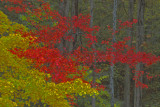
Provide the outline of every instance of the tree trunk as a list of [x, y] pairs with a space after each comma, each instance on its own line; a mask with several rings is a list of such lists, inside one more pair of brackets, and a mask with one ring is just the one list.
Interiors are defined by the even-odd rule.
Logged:
[[[93, 27], [93, 12], [94, 4], [94, 0], [90, 0], [90, 12], [91, 18], [90, 23], [90, 27]], [[95, 78], [96, 80], [95, 75], [95, 70], [93, 66], [92, 78], [93, 76], [93, 88], [95, 88], [95, 84], [94, 86], [95, 82]], [[96, 105], [96, 101], [95, 94], [92, 98], [92, 107], [95, 107]], [[95, 49], [95, 44], [92, 44], [92, 48]], [[96, 61], [95, 60], [94, 65], [96, 65]], [[93, 36], [93, 31], [92, 34]], [[94, 55], [96, 55], [95, 53]]]
[[[111, 69], [110, 76], [110, 88], [111, 102], [111, 107], [114, 107], [114, 63], [113, 65], [114, 55], [113, 57], [113, 61], [112, 59], [110, 68]], [[117, 0], [114, 0], [113, 14], [113, 32], [112, 39], [113, 45], [116, 41], [115, 33], [116, 29], [117, 15]], [[115, 50], [113, 47], [113, 52]]]
[[[129, 65], [126, 65], [125, 77], [124, 92], [124, 107], [130, 107], [130, 77], [131, 67], [130, 69]], [[128, 10], [129, 17], [129, 21], [132, 21], [133, 19], [133, 7], [134, 1], [133, 0], [129, 0], [129, 10], [128, 8], [129, 12]], [[128, 46], [131, 46], [132, 44], [133, 29], [134, 28], [129, 28], [129, 32], [128, 33], [131, 39], [131, 40], [128, 41]]]
[[[69, 17], [69, 10], [70, 4], [70, 0], [64, 0], [64, 7], [65, 5], [64, 9], [65, 7], [64, 13], [65, 11], [64, 15], [65, 13], [65, 17]], [[65, 39], [65, 44], [66, 52], [70, 52], [70, 45], [71, 47], [70, 41], [66, 40]], [[70, 35], [70, 34], [69, 32], [66, 36]], [[71, 33], [72, 33], [72, 32], [71, 31]]]
[[[74, 51], [76, 48], [77, 38], [78, 40], [77, 36], [78, 38], [78, 29], [76, 29], [76, 33], [74, 35], [73, 48]], [[79, 17], [78, 16], [78, 1], [80, 0], [75, 0], [74, 4], [75, 8], [75, 16]]]
[[[77, 28], [75, 34], [72, 29], [71, 32], [73, 38], [73, 42], [72, 39], [69, 43], [69, 52], [73, 52], [74, 49], [76, 49], [76, 46], [78, 34], [78, 30]], [[71, 17], [74, 16], [78, 16], [78, 11], [79, 13], [78, 8], [79, 10], [78, 6], [79, 0], [71, 0], [71, 6], [72, 4], [71, 9]]]
[[[71, 0], [71, 17], [75, 15], [75, 10], [74, 1], [76, 0]], [[73, 50], [73, 41], [72, 39], [69, 43], [69, 47], [68, 45], [69, 49], [68, 52], [72, 52]], [[73, 30], [71, 28], [71, 34], [74, 39], [74, 37]]]
[[[138, 5], [138, 23], [137, 32], [137, 36], [136, 40], [137, 38], [136, 42], [137, 40], [136, 47], [136, 52], [142, 51], [143, 49], [143, 45], [142, 45], [144, 41], [144, 12], [145, 0], [139, 0]], [[140, 87], [136, 88], [135, 86], [134, 99], [134, 107], [142, 107], [142, 88]], [[136, 66], [136, 71], [142, 71], [143, 69], [143, 65], [140, 63], [139, 62]], [[140, 82], [142, 82], [142, 75], [139, 79]]]
[[[64, 1], [59, 1], [59, 13], [64, 17], [68, 17], [69, 15], [69, 0], [62, 0]], [[61, 41], [59, 45], [59, 49], [61, 52], [62, 55], [64, 52], [64, 46], [68, 51], [69, 49], [69, 43], [66, 39], [65, 41], [64, 38], [61, 38]], [[66, 36], [68, 35], [67, 33]]]
[[65, 8], [64, 12], [65, 10], [65, 16], [68, 17], [69, 15], [69, 8], [70, 0], [65, 0], [64, 2], [65, 6], [64, 4]]
[[75, 0], [75, 15], [78, 16], [78, 1], [80, 0]]
[[[64, 1], [61, 1], [59, 0], [59, 12], [63, 17], [65, 15], [64, 8]], [[64, 52], [64, 40], [65, 39], [61, 38], [61, 43], [60, 41], [59, 47], [58, 47], [62, 55]]]

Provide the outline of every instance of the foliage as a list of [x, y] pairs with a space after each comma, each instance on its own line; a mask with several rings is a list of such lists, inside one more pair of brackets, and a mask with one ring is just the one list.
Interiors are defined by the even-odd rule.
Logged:
[[73, 81], [56, 84], [53, 82], [46, 81], [46, 79], [51, 77], [51, 75], [44, 73], [39, 71], [33, 67], [33, 61], [20, 56], [20, 55], [16, 56], [18, 55], [11, 54], [15, 52], [12, 50], [19, 50], [24, 51], [32, 46], [32, 44], [29, 44], [35, 39], [29, 36], [24, 37], [19, 34], [9, 34], [9, 36], [4, 36], [0, 38], [0, 71], [1, 75], [0, 80], [0, 92], [1, 96], [0, 101], [2, 106], [3, 105], [7, 106], [6, 103], [7, 101], [8, 106], [22, 106], [26, 105], [30, 106], [31, 102], [35, 104], [39, 102], [40, 100], [43, 104], [47, 104], [54, 107], [54, 106], [59, 107], [65, 106], [67, 107], [71, 106], [67, 100], [67, 96], [65, 95], [70, 95], [74, 94], [79, 95], [85, 95], [87, 94], [92, 95], [96, 94], [97, 96], [98, 92], [94, 89], [92, 89], [90, 85], [86, 83], [83, 83], [83, 82], [80, 78]]
[[27, 28], [21, 24], [15, 23], [16, 22], [11, 22], [7, 17], [1, 10], [0, 13], [0, 35], [2, 36], [7, 34], [11, 34], [15, 32], [17, 30], [25, 30], [26, 32]]
[[[98, 31], [98, 27], [96, 26], [92, 28], [89, 27], [90, 17], [87, 15], [85, 16], [81, 14], [78, 16], [74, 16], [71, 18], [62, 17], [58, 12], [51, 10], [50, 4], [46, 2], [41, 1], [41, 7], [32, 6], [28, 3], [25, 7], [22, 0], [17, 3], [10, 0], [0, 0], [2, 1], [9, 2], [15, 4], [21, 5], [22, 8], [26, 7], [25, 11], [21, 11], [18, 6], [18, 8], [8, 7], [9, 10], [14, 10], [17, 12], [26, 12], [28, 15], [28, 17], [21, 16], [22, 20], [27, 20], [29, 24], [33, 25], [36, 28], [30, 33], [33, 38], [37, 37], [34, 42], [36, 44], [44, 44], [33, 48], [29, 48], [23, 51], [15, 49], [11, 51], [14, 54], [19, 56], [20, 59], [24, 57], [32, 61], [35, 68], [46, 73], [51, 74], [51, 78], [53, 82], [60, 84], [62, 83], [71, 82], [77, 78], [82, 78], [89, 71], [85, 70], [81, 70], [79, 67], [82, 65], [92, 69], [89, 72], [94, 68], [97, 74], [102, 69], [98, 69], [97, 66], [93, 66], [96, 59], [97, 63], [106, 63], [111, 64], [111, 60], [115, 64], [120, 63], [125, 64], [129, 64], [131, 68], [135, 67], [137, 63], [142, 63], [147, 67], [159, 61], [160, 57], [156, 57], [155, 55], [149, 53], [141, 52], [136, 53], [134, 47], [129, 47], [126, 45], [128, 38], [124, 38], [124, 40], [117, 42], [113, 44], [110, 40], [107, 41], [106, 39], [103, 41], [98, 40], [97, 37], [92, 35], [92, 31]], [[67, 53], [66, 49], [67, 47], [65, 45], [62, 53], [56, 46], [65, 41], [73, 42], [74, 40], [73, 34], [77, 34], [77, 28], [82, 34], [82, 39], [84, 43], [74, 47], [71, 53]], [[148, 88], [147, 85], [140, 82], [139, 79], [140, 76], [146, 75], [147, 79], [150, 80], [154, 76], [149, 76], [146, 72], [142, 71], [134, 71], [132, 72], [137, 74], [133, 79], [136, 83], [136, 87]], [[133, 21], [129, 21], [123, 22], [119, 21], [120, 25], [118, 28], [122, 30], [122, 28], [130, 27], [138, 21], [134, 19]], [[100, 47], [98, 50], [91, 48], [92, 44], [97, 43], [102, 43], [98, 45], [106, 47], [103, 51]], [[45, 25], [41, 23], [47, 20], [49, 20], [50, 24], [49, 25]], [[101, 80], [108, 77], [102, 77], [99, 79], [97, 79], [97, 82], [101, 83], [100, 79]], [[114, 33], [119, 33], [119, 30], [115, 32], [112, 32], [112, 29], [110, 29], [113, 36]], [[95, 52], [97, 56], [93, 56]], [[29, 9], [29, 6], [34, 7]], [[73, 30], [72, 34], [69, 33]], [[113, 52], [113, 48], [115, 49]], [[102, 15], [97, 15], [100, 16]], [[46, 79], [49, 80], [51, 79]], [[91, 84], [94, 85], [96, 84]]]
[[[23, 41], [20, 40], [23, 38], [18, 35], [19, 37], [14, 36], [11, 35], [7, 37], [2, 37], [0, 40], [1, 46], [0, 44], [1, 50], [0, 55], [1, 60], [0, 64], [1, 68], [1, 74], [2, 76], [0, 81], [1, 81], [0, 89], [1, 95], [1, 100], [7, 101], [8, 100], [15, 100], [16, 104], [20, 106], [20, 105], [27, 104], [29, 105], [31, 101], [32, 102], [36, 103], [40, 100], [44, 103], [48, 104], [49, 105], [60, 107], [63, 105], [69, 106], [67, 100], [65, 100], [67, 94], [76, 94], [83, 95], [88, 94], [93, 95], [93, 93], [97, 93], [97, 91], [93, 89], [92, 90], [90, 85], [86, 83], [83, 83], [81, 79], [77, 79], [74, 81], [63, 83], [56, 84], [51, 82], [46, 82], [46, 76], [51, 76], [44, 73], [40, 72], [35, 69], [31, 67], [31, 62], [23, 58], [19, 58], [15, 55], [11, 54], [8, 50], [18, 45], [18, 46], [27, 47], [27, 42], [30, 42], [26, 39]], [[17, 41], [13, 43], [12, 39], [14, 37]], [[8, 45], [2, 43], [7, 43], [6, 42], [10, 44]], [[22, 45], [21, 41], [22, 42], [24, 43]], [[14, 101], [13, 104], [15, 104]]]

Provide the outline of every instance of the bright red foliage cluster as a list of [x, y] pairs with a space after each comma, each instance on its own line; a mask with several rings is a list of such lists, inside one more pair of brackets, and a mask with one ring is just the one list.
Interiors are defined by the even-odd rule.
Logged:
[[[25, 2], [24, 0], [1, 0], [1, 1], [6, 3], [10, 3], [10, 5], [8, 6], [6, 5], [5, 7], [10, 11], [16, 11], [14, 12], [19, 13], [26, 12], [26, 9], [28, 6]], [[17, 5], [15, 6], [12, 5]]]
[[119, 24], [119, 29], [126, 28], [126, 27], [129, 28], [129, 27], [132, 28], [134, 23], [135, 25], [137, 23], [137, 19], [133, 19], [133, 21], [127, 21], [123, 22], [120, 20], [118, 20]]

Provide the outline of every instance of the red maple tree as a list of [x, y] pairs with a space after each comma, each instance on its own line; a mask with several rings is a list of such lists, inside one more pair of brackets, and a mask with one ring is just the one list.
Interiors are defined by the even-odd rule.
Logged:
[[[31, 59], [35, 62], [35, 66], [41, 71], [52, 74], [52, 80], [57, 83], [61, 82], [65, 82], [77, 78], [82, 78], [86, 70], [79, 70], [77, 66], [84, 65], [82, 66], [92, 67], [95, 60], [100, 63], [107, 62], [111, 63], [112, 60], [114, 64], [117, 63], [123, 63], [128, 64], [132, 67], [135, 67], [136, 64], [140, 62], [148, 66], [160, 60], [160, 57], [156, 57], [156, 56], [149, 53], [141, 52], [136, 53], [134, 47], [130, 47], [125, 43], [131, 38], [124, 38], [124, 40], [113, 43], [110, 40], [106, 41], [107, 40], [101, 41], [102, 45], [111, 45], [104, 50], [99, 51], [91, 48], [91, 45], [98, 42], [97, 37], [92, 35], [92, 32], [96, 33], [100, 27], [96, 26], [92, 28], [89, 27], [90, 23], [90, 15], [84, 15], [80, 14], [79, 16], [74, 16], [71, 18], [66, 17], [62, 17], [58, 12], [51, 9], [49, 4], [40, 0], [37, 2], [41, 2], [41, 7], [36, 8], [28, 2], [28, 4], [25, 3], [25, 0], [11, 1], [13, 0], [0, 0], [2, 1], [9, 2], [20, 6], [12, 7], [6, 6], [10, 11], [14, 9], [16, 13], [25, 12], [29, 15], [34, 15], [39, 21], [43, 21], [45, 19], [50, 19], [56, 24], [55, 26], [43, 25], [37, 23], [33, 18], [27, 17], [28, 22], [29, 22], [36, 28], [28, 33], [21, 31], [17, 31], [22, 33], [23, 36], [27, 36], [30, 35], [38, 38], [33, 43], [43, 43], [45, 46], [35, 48], [35, 46], [25, 51], [16, 50], [12, 50], [13, 54], [17, 54], [21, 57], [25, 57]], [[63, 55], [59, 49], [54, 46], [60, 43], [62, 38], [68, 41], [74, 40], [71, 33], [70, 35], [69, 33], [72, 29], [75, 34], [77, 29], [84, 33], [82, 35], [87, 41], [86, 48], [80, 45], [69, 53], [65, 51]], [[133, 78], [135, 80], [137, 88], [139, 85], [143, 88], [147, 88], [148, 86], [142, 83], [137, 79], [144, 74], [144, 71], [133, 71], [137, 72], [137, 76]], [[119, 29], [130, 27], [135, 23], [137, 23], [136, 19], [132, 20], [134, 21], [128, 22], [130, 21], [123, 22], [119, 21]], [[80, 74], [74, 76], [72, 79], [67, 76], [70, 74]], [[96, 68], [95, 72], [99, 72], [101, 70], [93, 66]], [[147, 74], [147, 78], [149, 79], [151, 78]], [[112, 31], [111, 27], [107, 27], [111, 30]], [[118, 33], [117, 31], [111, 34]], [[46, 14], [42, 14], [43, 11]], [[96, 53], [96, 56], [93, 54]], [[113, 52], [113, 48], [115, 49]]]

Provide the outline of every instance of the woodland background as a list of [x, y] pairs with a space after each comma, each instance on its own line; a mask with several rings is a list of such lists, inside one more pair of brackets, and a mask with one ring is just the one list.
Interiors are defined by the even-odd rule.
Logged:
[[[151, 76], [155, 76], [150, 80], [148, 80], [144, 74], [143, 83], [148, 84], [148, 88], [139, 89], [140, 93], [135, 93], [135, 88], [136, 90], [135, 84], [133, 79], [134, 73], [132, 73], [131, 69], [124, 64], [117, 63], [114, 67], [114, 89], [115, 107], [160, 107], [160, 77], [154, 75], [160, 75], [160, 63], [154, 64], [148, 67], [144, 67], [143, 70], [149, 73]], [[155, 54], [156, 56], [160, 56], [160, 32], [159, 28], [160, 24], [160, 0], [118, 0], [117, 5], [117, 27], [118, 25], [118, 20], [121, 20], [123, 22], [128, 20], [130, 21], [134, 19], [140, 19], [142, 22], [141, 27], [145, 29], [140, 31], [143, 35], [141, 43], [144, 52]], [[99, 32], [93, 35], [96, 36], [98, 40], [98, 43], [103, 40], [107, 40], [109, 38], [113, 38], [108, 27], [113, 25], [113, 10], [114, 0], [45, 0], [45, 2], [48, 2], [53, 10], [57, 10], [62, 16], [71, 17], [75, 15], [77, 16], [81, 13], [84, 15], [90, 14], [93, 8], [93, 26], [95, 25], [100, 27]], [[96, 65], [101, 69], [101, 73], [96, 73], [93, 77], [92, 73], [93, 71], [92, 67], [88, 72], [88, 74], [85, 79], [90, 82], [94, 79], [98, 83], [105, 86], [105, 91], [100, 91], [100, 95], [99, 95], [94, 99], [89, 96], [83, 97], [78, 95], [76, 99], [75, 98], [73, 102], [77, 104], [80, 107], [111, 107], [110, 102], [111, 98], [110, 91], [110, 77], [109, 79], [110, 71], [110, 67], [109, 63], [105, 63], [101, 64], [97, 63]], [[0, 3], [0, 11], [7, 15], [8, 19], [12, 22], [17, 22], [15, 23], [21, 24], [29, 29], [33, 29], [33, 26], [27, 22], [26, 18], [27, 14], [25, 13], [16, 13], [12, 11], [7, 10], [5, 6], [10, 4], [10, 2], [5, 2], [2, 0]], [[125, 28], [120, 30], [116, 35], [116, 40], [118, 41], [127, 36], [131, 36], [131, 40], [128, 44], [133, 46], [137, 46], [138, 29], [141, 29], [138, 24], [134, 24], [132, 28]], [[78, 47], [81, 43], [81, 42], [85, 44], [85, 40], [81, 39], [81, 33], [77, 35], [77, 40], [75, 43], [75, 47]], [[34, 104], [34, 100], [29, 103], [31, 107], [42, 107], [45, 105], [41, 102], [37, 102]], [[41, 5], [38, 0], [26, 0], [35, 6], [41, 8]], [[48, 20], [41, 22], [41, 25], [51, 25], [53, 24], [51, 20]], [[67, 43], [66, 44], [64, 39], [59, 46], [61, 47], [57, 46], [59, 49], [63, 51], [62, 47], [66, 47]], [[105, 49], [100, 44], [96, 44], [95, 48], [101, 50]], [[140, 5], [144, 10], [141, 14], [141, 19], [139, 14], [141, 10]], [[7, 36], [9, 34], [7, 33], [3, 35], [3, 36]], [[16, 6], [18, 4], [12, 4], [12, 6]], [[2, 38], [2, 34], [0, 34], [1, 38]], [[4, 59], [0, 59], [1, 62]], [[72, 48], [67, 51], [74, 49]], [[127, 72], [130, 71], [129, 75]], [[63, 105], [58, 105], [60, 107]], [[138, 97], [134, 97], [137, 95]]]

